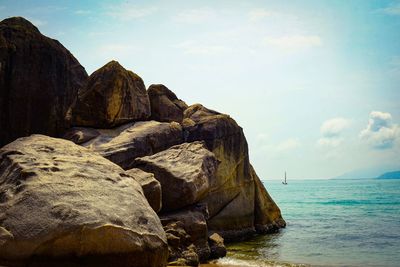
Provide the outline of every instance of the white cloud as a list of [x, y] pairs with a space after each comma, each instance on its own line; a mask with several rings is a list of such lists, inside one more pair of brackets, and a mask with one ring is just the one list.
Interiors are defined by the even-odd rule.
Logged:
[[157, 11], [157, 7], [140, 7], [136, 5], [129, 3], [123, 3], [121, 4], [108, 7], [108, 11], [105, 13], [107, 14], [118, 19], [123, 21], [127, 21], [142, 18], [153, 14]]
[[350, 121], [347, 119], [339, 117], [335, 118], [333, 118], [326, 121], [321, 125], [320, 131], [322, 136], [317, 142], [318, 145], [322, 147], [325, 146], [331, 147], [335, 147], [339, 146], [342, 142], [343, 140], [342, 136], [342, 132], [350, 126]]
[[228, 52], [231, 50], [227, 47], [222, 45], [208, 44], [201, 43], [194, 41], [186, 41], [181, 43], [174, 46], [175, 47], [181, 49], [183, 49], [184, 54], [188, 54], [207, 55], [216, 55]]
[[324, 122], [321, 127], [320, 130], [323, 137], [336, 137], [340, 135], [344, 129], [348, 128], [350, 125], [350, 121], [347, 119], [339, 117], [331, 119], [330, 119]]
[[277, 145], [276, 150], [279, 152], [283, 152], [293, 150], [301, 146], [301, 144], [299, 140], [294, 138], [290, 138], [282, 142]]
[[205, 7], [204, 8], [192, 9], [188, 10], [184, 10], [179, 13], [173, 17], [173, 20], [180, 23], [186, 23], [193, 24], [206, 22], [210, 20], [211, 18], [215, 17], [216, 13], [213, 9]]
[[248, 14], [250, 22], [251, 21], [257, 21], [267, 17], [270, 17], [278, 15], [278, 13], [268, 10], [267, 10], [263, 8], [258, 8], [251, 10]]
[[303, 49], [320, 46], [322, 45], [322, 41], [320, 37], [316, 35], [287, 35], [289, 36], [273, 37], [268, 37], [264, 38], [264, 43], [267, 45], [276, 46], [274, 47], [280, 48], [284, 50], [296, 50]]
[[323, 137], [323, 138], [318, 139], [317, 144], [321, 147], [337, 147], [342, 143], [343, 139], [341, 138], [327, 138]]
[[400, 138], [400, 130], [398, 125], [392, 123], [392, 117], [390, 113], [383, 112], [379, 111], [372, 111], [366, 128], [360, 132], [360, 138], [368, 143], [372, 148], [379, 149], [385, 149], [393, 147], [395, 144]]

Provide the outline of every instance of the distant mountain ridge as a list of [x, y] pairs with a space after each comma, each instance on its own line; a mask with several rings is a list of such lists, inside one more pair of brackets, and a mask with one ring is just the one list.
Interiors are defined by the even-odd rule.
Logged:
[[376, 178], [381, 179], [400, 179], [400, 171], [390, 171], [392, 172], [387, 172], [383, 174]]
[[383, 173], [384, 173], [388, 170], [387, 169], [379, 168], [370, 168], [366, 169], [359, 169], [350, 171], [338, 176], [331, 178], [337, 180], [348, 179], [372, 179], [377, 177]]
[[388, 171], [393, 169], [395, 170], [400, 168], [396, 166], [385, 166], [383, 167], [374, 167], [362, 169], [353, 170], [332, 178], [330, 178], [335, 180], [350, 179], [373, 179], [377, 178], [382, 179], [389, 179], [391, 178], [386, 178], [380, 177], [388, 173], [397, 172], [395, 171]]

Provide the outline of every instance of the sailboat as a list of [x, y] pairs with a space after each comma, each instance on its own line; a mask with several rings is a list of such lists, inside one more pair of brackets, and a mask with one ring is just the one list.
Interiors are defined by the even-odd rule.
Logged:
[[287, 182], [286, 177], [287, 179], [286, 174], [286, 170], [285, 172], [284, 181], [282, 181], [282, 184], [287, 185]]

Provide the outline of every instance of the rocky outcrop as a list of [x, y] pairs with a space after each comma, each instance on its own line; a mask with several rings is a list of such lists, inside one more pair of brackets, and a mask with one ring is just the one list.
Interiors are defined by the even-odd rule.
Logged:
[[[254, 173], [249, 162], [248, 147], [242, 128], [238, 126], [234, 120], [228, 116], [206, 108], [198, 104], [189, 107], [184, 113], [183, 127], [184, 129], [185, 141], [190, 142], [200, 140], [204, 140], [208, 149], [214, 153], [216, 157], [220, 162], [215, 178], [211, 183], [211, 187], [207, 196], [201, 201], [207, 204], [210, 215], [208, 222], [209, 229], [214, 232], [220, 233], [227, 241], [250, 235], [255, 232], [255, 209], [256, 189], [254, 177]], [[277, 221], [282, 220], [279, 210], [274, 202], [268, 202], [268, 195], [265, 199], [271, 209], [276, 210], [269, 218], [273, 221]], [[267, 210], [260, 210], [261, 214]]]
[[[81, 144], [93, 151], [100, 153], [101, 155], [117, 164], [126, 170], [134, 167], [133, 163], [135, 158], [150, 155], [166, 149], [172, 146], [183, 142], [183, 137], [182, 128], [177, 122], [168, 123], [164, 123], [153, 121], [146, 121], [127, 124], [121, 126], [113, 129], [96, 129], [101, 134], [87, 142]], [[65, 137], [72, 136], [67, 133]]]
[[91, 74], [85, 87], [80, 90], [77, 102], [73, 109], [73, 125], [78, 126], [105, 128], [111, 128], [128, 122], [144, 120], [150, 116], [150, 104], [143, 80], [136, 74], [123, 68], [117, 61], [111, 61], [100, 69]]
[[69, 140], [75, 143], [76, 144], [82, 144], [91, 140], [95, 138], [101, 134], [98, 130], [91, 128], [77, 127], [73, 127], [65, 132], [62, 138]]
[[[183, 251], [190, 251], [192, 246], [194, 247], [194, 252], [197, 256], [200, 262], [206, 262], [210, 257], [210, 248], [208, 244], [208, 231], [206, 219], [208, 215], [206, 206], [202, 205], [196, 205], [174, 212], [164, 213], [160, 215], [161, 222], [166, 230], [168, 239], [169, 245], [173, 252], [170, 256], [169, 261], [175, 261], [181, 258], [185, 258]], [[178, 231], [178, 235], [173, 231], [168, 231], [171, 225], [175, 225], [175, 231]], [[185, 236], [181, 235], [182, 231], [187, 234]], [[176, 239], [177, 236], [179, 239], [179, 243]], [[176, 237], [170, 237], [171, 234]], [[189, 253], [190, 255], [194, 253]]]
[[224, 240], [219, 234], [215, 233], [213, 233], [213, 234], [209, 236], [208, 240], [210, 248], [211, 253], [210, 254], [210, 259], [216, 259], [221, 258], [226, 256], [227, 252], [226, 248], [224, 244]]
[[155, 179], [154, 174], [146, 172], [143, 171], [139, 169], [133, 168], [134, 169], [127, 170], [126, 173], [134, 178], [141, 186], [144, 192], [144, 194], [150, 205], [153, 209], [155, 212], [159, 212], [161, 210], [162, 204], [161, 197], [162, 195], [160, 182], [159, 181]]
[[187, 233], [184, 228], [184, 224], [180, 221], [171, 222], [164, 226], [168, 242], [169, 251], [168, 266], [198, 266], [200, 262], [198, 256], [196, 252], [196, 248], [191, 242], [191, 237]]
[[212, 153], [206, 149], [203, 142], [193, 142], [174, 146], [168, 149], [152, 155], [136, 159], [134, 165], [144, 171], [154, 173], [156, 179], [160, 182], [162, 190], [162, 211], [172, 211], [198, 202], [204, 198], [208, 193], [211, 181], [215, 180], [214, 176], [218, 165], [217, 161]]
[[[107, 64], [89, 77], [73, 56], [59, 43], [40, 34], [37, 28], [22, 18], [13, 18], [0, 21], [0, 145], [31, 133], [42, 133], [63, 138], [74, 142], [38, 135], [22, 138], [0, 149], [0, 265], [15, 266], [58, 266], [62, 265], [89, 266], [164, 266], [168, 260], [170, 265], [185, 265], [196, 266], [210, 258], [222, 257], [227, 253], [223, 243], [260, 233], [274, 232], [285, 225], [279, 209], [266, 190], [250, 163], [247, 142], [241, 127], [230, 117], [197, 104], [189, 107], [164, 85], [151, 85], [147, 92], [141, 78], [114, 61]], [[71, 124], [76, 126], [65, 131]]]
[[99, 155], [65, 140], [52, 138], [40, 135], [35, 135], [25, 138], [21, 138], [0, 149], [0, 263], [9, 266], [55, 266], [72, 264], [90, 266], [165, 266], [168, 257], [167, 240], [159, 219], [146, 200], [140, 185], [119, 167]]
[[41, 34], [37, 28], [28, 21], [20, 17], [14, 17], [0, 21], [0, 147], [20, 137], [29, 135], [33, 133], [39, 133], [54, 136], [58, 136], [69, 127], [69, 110], [78, 93], [79, 89], [87, 79], [87, 74], [85, 70], [67, 49], [58, 42]]
[[150, 101], [151, 109], [151, 119], [158, 121], [167, 122], [171, 122], [173, 121], [181, 123], [183, 119], [183, 112], [188, 106], [185, 102], [177, 98], [175, 94], [165, 86], [161, 84], [153, 84], [148, 89], [148, 93]]

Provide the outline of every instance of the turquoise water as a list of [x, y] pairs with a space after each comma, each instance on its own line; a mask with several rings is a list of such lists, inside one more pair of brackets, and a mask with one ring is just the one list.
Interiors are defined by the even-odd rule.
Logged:
[[288, 185], [282, 185], [280, 181], [264, 181], [265, 186], [271, 195], [278, 204], [287, 223], [287, 228], [276, 234], [256, 238], [243, 243], [231, 244], [228, 256], [224, 261], [244, 260], [255, 263], [247, 266], [273, 266], [286, 265], [283, 263], [301, 263], [316, 266], [383, 266], [387, 267], [400, 266], [400, 180], [390, 180], [362, 179], [358, 180], [314, 180], [290, 181]]

